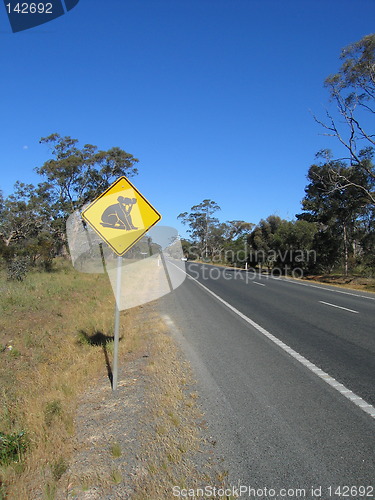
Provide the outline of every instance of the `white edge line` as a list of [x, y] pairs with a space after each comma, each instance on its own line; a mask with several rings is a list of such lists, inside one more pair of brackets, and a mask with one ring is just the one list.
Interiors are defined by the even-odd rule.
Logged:
[[265, 329], [249, 318], [223, 299], [197, 280], [185, 272], [188, 278], [189, 278], [195, 282], [210, 294], [222, 303], [249, 324], [282, 349], [325, 382], [373, 418], [375, 418], [375, 408], [342, 384], [337, 381], [332, 377], [280, 340], [270, 333]]
[[326, 291], [348, 295], [360, 298], [364, 298], [370, 300], [375, 300], [375, 297], [373, 297], [365, 295], [360, 295], [355, 293], [343, 291], [344, 290], [338, 290], [330, 288], [328, 288], [329, 286], [328, 284], [327, 287], [323, 286], [315, 285], [308, 283], [300, 283], [300, 282], [285, 278], [281, 278], [269, 277], [268, 275], [268, 279], [269, 278], [286, 282], [297, 285], [309, 287], [321, 289]]
[[353, 310], [340, 306], [326, 302], [322, 301], [319, 301], [320, 303], [337, 308], [345, 310], [353, 313], [357, 313], [358, 315], [358, 311]]
[[253, 281], [254, 284], [262, 286], [264, 286], [266, 285], [258, 282]]

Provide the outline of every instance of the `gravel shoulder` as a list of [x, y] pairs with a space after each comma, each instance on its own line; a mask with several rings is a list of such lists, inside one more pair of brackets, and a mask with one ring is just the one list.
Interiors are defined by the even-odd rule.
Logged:
[[[98, 500], [115, 499], [154, 500], [174, 498], [173, 488], [203, 488], [208, 484], [219, 488], [225, 486], [227, 474], [224, 457], [217, 453], [215, 436], [210, 435], [190, 366], [153, 303], [131, 310], [133, 328], [124, 329], [123, 335], [134, 337], [131, 345], [120, 342], [120, 362], [119, 385], [116, 396], [112, 392], [108, 374], [104, 373], [84, 392], [77, 410], [75, 420], [74, 452], [70, 460], [68, 469], [60, 478], [54, 499], [83, 499]], [[126, 317], [122, 324], [126, 327]]]

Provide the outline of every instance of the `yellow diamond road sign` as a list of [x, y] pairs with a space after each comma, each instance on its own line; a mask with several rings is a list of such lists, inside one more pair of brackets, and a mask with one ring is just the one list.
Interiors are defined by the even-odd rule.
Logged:
[[154, 225], [161, 219], [161, 216], [135, 187], [124, 177], [120, 177], [103, 193], [82, 212], [82, 217], [114, 251], [117, 255], [121, 256], [128, 250]]

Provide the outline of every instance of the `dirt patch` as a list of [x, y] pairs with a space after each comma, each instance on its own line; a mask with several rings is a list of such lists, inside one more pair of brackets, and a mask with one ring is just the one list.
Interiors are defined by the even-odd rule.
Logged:
[[146, 362], [143, 358], [126, 363], [126, 376], [121, 379], [118, 388], [117, 396], [113, 395], [108, 377], [104, 376], [100, 378], [96, 386], [90, 389], [84, 396], [83, 400], [78, 409], [75, 421], [76, 428], [75, 451], [68, 472], [61, 481], [64, 484], [56, 498], [77, 498], [98, 499], [107, 498], [105, 491], [114, 498], [130, 498], [134, 491], [134, 482], [137, 476], [142, 470], [140, 459], [140, 435], [139, 423], [142, 418], [146, 378], [144, 374]]

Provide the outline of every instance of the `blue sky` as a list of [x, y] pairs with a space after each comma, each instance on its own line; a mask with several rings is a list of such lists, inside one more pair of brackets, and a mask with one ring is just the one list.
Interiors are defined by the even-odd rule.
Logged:
[[318, 149], [330, 147], [341, 155], [334, 140], [321, 135], [323, 131], [313, 120], [311, 111], [322, 117], [329, 102], [323, 83], [326, 76], [338, 70], [340, 49], [375, 30], [375, 1], [371, 0], [283, 0], [80, 0], [79, 4], [67, 14], [45, 25], [15, 34], [11, 32], [5, 9], [0, 5], [0, 128], [0, 188], [6, 195], [11, 193], [16, 180], [34, 184], [41, 180], [33, 170], [49, 158], [48, 146], [39, 144], [39, 138], [55, 132], [79, 139], [81, 144], [92, 143], [103, 149], [119, 146], [139, 159], [139, 175], [131, 180], [163, 216], [163, 223], [182, 229], [175, 216], [206, 198], [216, 201], [222, 208], [220, 220], [240, 219], [255, 223], [273, 213], [290, 220], [299, 212], [308, 170]]

